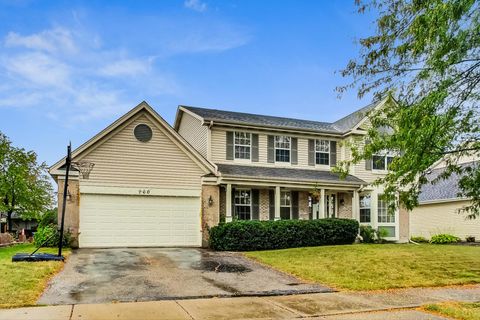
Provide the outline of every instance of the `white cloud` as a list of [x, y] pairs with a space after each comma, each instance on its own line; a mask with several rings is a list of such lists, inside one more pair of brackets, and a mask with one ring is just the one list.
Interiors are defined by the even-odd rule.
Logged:
[[151, 64], [154, 60], [151, 58], [145, 60], [137, 59], [128, 59], [120, 60], [110, 64], [108, 64], [101, 68], [99, 72], [102, 75], [111, 77], [122, 76], [134, 76], [138, 75], [147, 74], [151, 69]]
[[[123, 47], [113, 45], [116, 41], [91, 31], [78, 22], [75, 29], [60, 26], [30, 34], [20, 34], [11, 30], [0, 42], [0, 108], [10, 108], [14, 107], [33, 108], [42, 112], [49, 118], [70, 125], [95, 119], [110, 117], [124, 112], [142, 100], [169, 95], [179, 96], [184, 89], [176, 80], [175, 74], [168, 73], [168, 63], [171, 58], [177, 55], [226, 51], [246, 44], [249, 40], [248, 33], [238, 27], [219, 21], [206, 21], [199, 17], [185, 21], [166, 17], [160, 24], [162, 28], [154, 27], [159, 25], [158, 18], [141, 26], [142, 30], [154, 30], [144, 40], [140, 34], [138, 41], [149, 41], [147, 52], [140, 56]], [[189, 5], [205, 11], [206, 5], [198, 1], [187, 1]], [[160, 62], [165, 64], [165, 70], [159, 71]], [[132, 44], [135, 51], [139, 48]]]
[[76, 52], [76, 47], [70, 31], [63, 28], [58, 27], [53, 29], [43, 31], [39, 33], [27, 36], [22, 36], [14, 32], [9, 32], [5, 39], [5, 47], [24, 47], [30, 49], [45, 51], [53, 53], [58, 51], [67, 52]]
[[32, 53], [19, 54], [5, 59], [4, 66], [8, 73], [13, 76], [21, 77], [26, 82], [38, 86], [63, 87], [70, 84], [70, 74], [69, 67], [63, 63], [50, 56], [40, 52], [30, 52]]
[[203, 12], [207, 10], [207, 4], [203, 2], [200, 0], [185, 0], [184, 4], [184, 8], [185, 7], [192, 10], [200, 12]]
[[[0, 52], [0, 107], [21, 107], [42, 108], [48, 118], [70, 125], [95, 119], [109, 117], [126, 111], [140, 101], [140, 97], [130, 97], [129, 92], [144, 92], [154, 87], [154, 95], [172, 94], [177, 88], [174, 80], [156, 73], [152, 66], [154, 58], [133, 57], [124, 49], [107, 49], [100, 46], [100, 39], [99, 35], [82, 34], [58, 27], [29, 35], [21, 36], [14, 32], [8, 33], [4, 40], [4, 47]], [[131, 77], [142, 75], [141, 81]], [[131, 78], [125, 82], [126, 76]], [[106, 82], [105, 77], [110, 78]]]

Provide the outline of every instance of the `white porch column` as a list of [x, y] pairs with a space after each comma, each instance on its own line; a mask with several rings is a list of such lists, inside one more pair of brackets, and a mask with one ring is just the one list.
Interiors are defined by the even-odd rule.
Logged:
[[231, 184], [227, 184], [226, 193], [226, 222], [231, 222], [232, 220], [232, 188]]
[[325, 189], [322, 188], [320, 191], [319, 208], [319, 219], [325, 218]]
[[358, 221], [360, 220], [359, 209], [359, 194], [357, 190], [354, 190], [353, 192], [352, 205], [352, 218], [357, 220]]
[[280, 186], [276, 186], [275, 189], [275, 210], [274, 212], [275, 214], [274, 220], [281, 220], [280, 209], [280, 196], [281, 198]]

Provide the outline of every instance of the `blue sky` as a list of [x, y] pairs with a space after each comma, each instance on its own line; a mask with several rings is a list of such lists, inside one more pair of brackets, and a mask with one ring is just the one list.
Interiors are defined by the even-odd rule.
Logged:
[[70, 139], [75, 148], [143, 100], [156, 109], [169, 123], [173, 123], [177, 106], [181, 104], [324, 121], [333, 121], [369, 103], [368, 97], [358, 101], [354, 90], [338, 99], [335, 87], [346, 82], [336, 71], [344, 67], [348, 60], [356, 56], [359, 48], [355, 40], [373, 32], [373, 16], [357, 14], [353, 1], [251, 0], [91, 1], [56, 1], [0, 0], [0, 128], [15, 144], [37, 152], [40, 160], [52, 164], [64, 155], [66, 145]]

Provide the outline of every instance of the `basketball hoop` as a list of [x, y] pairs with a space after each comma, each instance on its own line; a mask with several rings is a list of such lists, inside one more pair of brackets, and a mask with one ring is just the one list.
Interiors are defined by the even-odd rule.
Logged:
[[93, 168], [95, 164], [91, 162], [87, 162], [85, 161], [83, 162], [73, 162], [72, 161], [71, 166], [79, 171], [82, 176], [83, 179], [89, 179], [89, 175]]

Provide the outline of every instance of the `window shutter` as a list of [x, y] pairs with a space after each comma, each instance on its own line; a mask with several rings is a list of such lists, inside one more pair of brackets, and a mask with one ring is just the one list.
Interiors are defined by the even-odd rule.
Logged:
[[258, 138], [258, 134], [252, 134], [252, 162], [258, 162], [259, 160]]
[[230, 131], [227, 131], [226, 134], [226, 160], [233, 160], [234, 158], [234, 133]]
[[[365, 159], [365, 170], [367, 170], [371, 171], [372, 169], [372, 165], [373, 159], [371, 158], [369, 159]], [[370, 140], [365, 140], [365, 146], [369, 144], [370, 144]]]
[[314, 166], [315, 164], [315, 140], [311, 139], [309, 139], [308, 142], [308, 165], [310, 166]]
[[291, 141], [291, 164], [296, 165], [298, 164], [298, 142], [297, 138], [293, 138], [292, 136]]
[[331, 167], [335, 167], [337, 162], [337, 145], [336, 141], [330, 141], [330, 165]]
[[257, 189], [252, 189], [252, 220], [259, 220], [259, 190]]
[[292, 191], [291, 194], [292, 198], [291, 201], [292, 209], [291, 207], [292, 213], [292, 219], [299, 219], [299, 210], [298, 191]]
[[274, 190], [269, 190], [269, 218], [270, 220], [274, 220], [275, 218], [275, 194]]
[[275, 161], [275, 153], [274, 140], [274, 136], [269, 135], [268, 137], [267, 146], [268, 149], [267, 154], [267, 162], [270, 163], [274, 163]]

